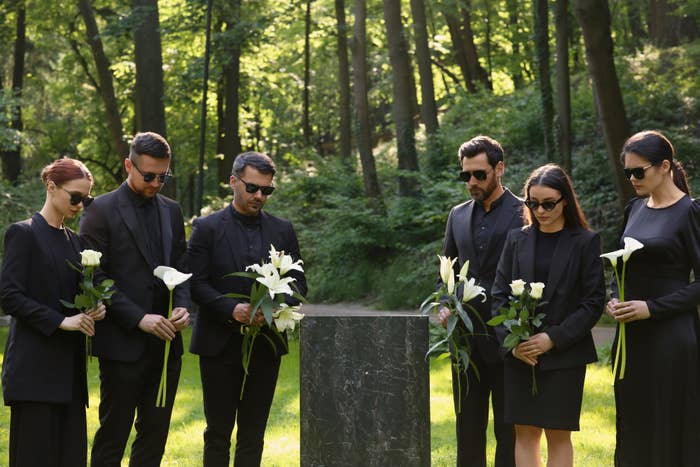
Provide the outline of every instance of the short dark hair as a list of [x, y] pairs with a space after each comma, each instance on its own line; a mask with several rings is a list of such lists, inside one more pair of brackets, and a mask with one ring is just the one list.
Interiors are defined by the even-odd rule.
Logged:
[[670, 162], [674, 183], [680, 190], [690, 195], [690, 191], [685, 171], [681, 163], [675, 159], [675, 150], [671, 142], [659, 130], [646, 130], [637, 133], [627, 139], [623, 146], [620, 159], [623, 166], [626, 153], [633, 153], [647, 160], [654, 165], [660, 165], [665, 159]]
[[486, 153], [490, 165], [494, 167], [504, 159], [504, 151], [500, 143], [491, 137], [483, 135], [479, 135], [462, 144], [458, 151], [458, 153], [460, 164], [464, 158], [472, 158], [482, 153]]
[[270, 174], [274, 175], [276, 172], [275, 162], [268, 156], [262, 153], [249, 151], [251, 152], [245, 152], [240, 154], [235, 158], [232, 169], [232, 175], [241, 175], [247, 166], [251, 166], [263, 174]]
[[133, 160], [137, 159], [144, 154], [155, 158], [164, 159], [171, 157], [171, 150], [169, 144], [163, 136], [153, 132], [140, 132], [135, 135], [131, 143], [129, 158]]
[[[559, 165], [550, 163], [540, 167], [534, 170], [526, 181], [523, 191], [525, 198], [529, 199], [530, 188], [534, 185], [545, 186], [559, 191], [566, 202], [563, 211], [566, 227], [579, 227], [588, 229], [588, 224], [578, 202], [571, 180], [567, 173]], [[523, 211], [523, 215], [526, 225], [532, 225], [537, 228], [540, 224], [536, 218], [527, 207]]]

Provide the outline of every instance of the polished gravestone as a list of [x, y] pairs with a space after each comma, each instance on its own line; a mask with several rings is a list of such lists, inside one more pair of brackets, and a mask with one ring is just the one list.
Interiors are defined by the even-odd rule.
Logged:
[[340, 312], [319, 306], [310, 307], [301, 323], [300, 346], [301, 466], [402, 466], [430, 466], [429, 364], [424, 357], [428, 347], [428, 319], [416, 313], [352, 310]]

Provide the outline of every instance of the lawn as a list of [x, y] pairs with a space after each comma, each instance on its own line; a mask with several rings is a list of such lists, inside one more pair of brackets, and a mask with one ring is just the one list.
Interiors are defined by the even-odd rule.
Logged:
[[[607, 367], [592, 364], [588, 369], [581, 421], [582, 431], [574, 434], [575, 464], [590, 467], [612, 466], [615, 440], [614, 405], [610, 372]], [[290, 354], [283, 359], [279, 380], [266, 435], [266, 443], [262, 465], [286, 467], [299, 465], [299, 381], [298, 342], [292, 341], [290, 345]], [[179, 388], [172, 419], [170, 434], [162, 465], [188, 467], [200, 465], [203, 446], [202, 433], [205, 426], [201, 400], [201, 390], [197, 360], [194, 355], [186, 354], [183, 360], [183, 366]], [[450, 376], [448, 361], [432, 362], [431, 375], [431, 438], [433, 466], [453, 466], [455, 462], [454, 412], [452, 406]], [[97, 361], [93, 361], [89, 374], [90, 392], [90, 407], [87, 412], [88, 433], [91, 438], [98, 426], [97, 409], [99, 398]], [[8, 457], [9, 407], [0, 408], [0, 465], [4, 465]], [[0, 345], [4, 348], [8, 327], [0, 328]], [[489, 458], [493, 459], [494, 441], [491, 434], [488, 443]], [[189, 330], [185, 333], [186, 345], [189, 341], [190, 334]]]

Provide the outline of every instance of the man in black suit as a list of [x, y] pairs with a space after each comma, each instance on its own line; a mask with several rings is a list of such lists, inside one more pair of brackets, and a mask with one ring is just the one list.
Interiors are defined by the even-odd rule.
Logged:
[[[490, 291], [493, 284], [500, 255], [508, 232], [523, 225], [522, 214], [522, 201], [501, 185], [501, 178], [504, 173], [503, 149], [497, 141], [487, 136], [478, 136], [462, 144], [458, 153], [462, 170], [459, 178], [466, 183], [472, 199], [452, 208], [447, 223], [444, 245], [444, 255], [459, 259], [456, 270], [469, 260], [468, 276], [476, 278], [487, 294], [487, 300], [483, 304], [478, 298], [470, 302], [482, 319], [473, 316], [474, 332], [483, 335], [472, 337], [472, 358], [479, 373], [478, 379], [471, 365], [466, 373], [457, 374], [453, 371], [453, 388], [456, 408], [461, 387], [461, 412], [456, 414], [457, 448], [457, 466], [462, 467], [486, 467], [486, 433], [489, 409], [488, 404], [491, 395], [494, 415], [494, 429], [497, 442], [495, 467], [514, 466], [514, 428], [503, 423], [503, 363], [493, 329], [482, 325], [491, 318], [491, 302]], [[439, 317], [444, 326], [449, 315], [449, 310], [442, 308]], [[459, 376], [461, 385], [456, 384]]]
[[[200, 355], [200, 372], [202, 381], [204, 409], [207, 425], [204, 434], [204, 467], [229, 466], [231, 438], [234, 423], [238, 423], [234, 465], [241, 467], [260, 465], [263, 448], [264, 434], [277, 380], [281, 354], [285, 352], [284, 345], [279, 342], [274, 350], [268, 339], [258, 336], [254, 345], [243, 397], [239, 400], [244, 373], [241, 357], [242, 334], [241, 325], [250, 322], [251, 304], [242, 300], [224, 297], [228, 293], [249, 294], [253, 283], [252, 279], [237, 277], [223, 277], [230, 273], [244, 271], [246, 267], [254, 263], [269, 262], [268, 253], [271, 246], [292, 256], [295, 261], [300, 259], [298, 241], [292, 225], [289, 221], [270, 215], [262, 210], [267, 198], [273, 191], [274, 163], [267, 155], [253, 152], [239, 154], [234, 161], [230, 184], [234, 194], [233, 203], [208, 216], [195, 220], [188, 248], [189, 264], [194, 275], [192, 279], [192, 295], [200, 308], [194, 323], [190, 352]], [[306, 281], [303, 273], [293, 271], [300, 294], [307, 294]], [[261, 325], [264, 319], [259, 312], [254, 318], [255, 325]]]
[[[89, 247], [102, 252], [101, 273], [115, 281], [116, 292], [107, 310], [107, 318], [97, 325], [93, 351], [99, 358], [101, 387], [99, 412], [100, 426], [93, 441], [91, 466], [119, 466], [136, 415], [136, 438], [131, 446], [130, 466], [159, 466], [165, 448], [173, 404], [179, 378], [183, 348], [180, 333], [189, 323], [189, 289], [187, 281], [174, 289], [172, 318], [168, 319], [169, 293], [162, 281], [153, 275], [154, 268], [163, 264], [183, 271], [186, 247], [182, 210], [176, 202], [157, 193], [170, 177], [169, 167], [171, 155], [170, 146], [162, 136], [151, 132], [135, 134], [128, 157], [124, 161], [127, 180], [116, 190], [96, 198], [83, 215], [80, 226], [81, 237]], [[167, 371], [167, 399], [165, 408], [156, 407], [156, 398], [162, 369], [165, 341], [171, 342]]]

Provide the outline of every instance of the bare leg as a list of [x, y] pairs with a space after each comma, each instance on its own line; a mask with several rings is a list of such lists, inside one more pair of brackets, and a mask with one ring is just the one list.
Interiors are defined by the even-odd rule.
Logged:
[[557, 430], [549, 429], [544, 431], [547, 440], [548, 456], [547, 467], [573, 467], [573, 446], [571, 440], [571, 432], [564, 430]]
[[515, 448], [515, 459], [517, 467], [541, 467], [540, 442], [542, 434], [542, 428], [528, 425], [516, 425], [515, 426], [516, 439]]

